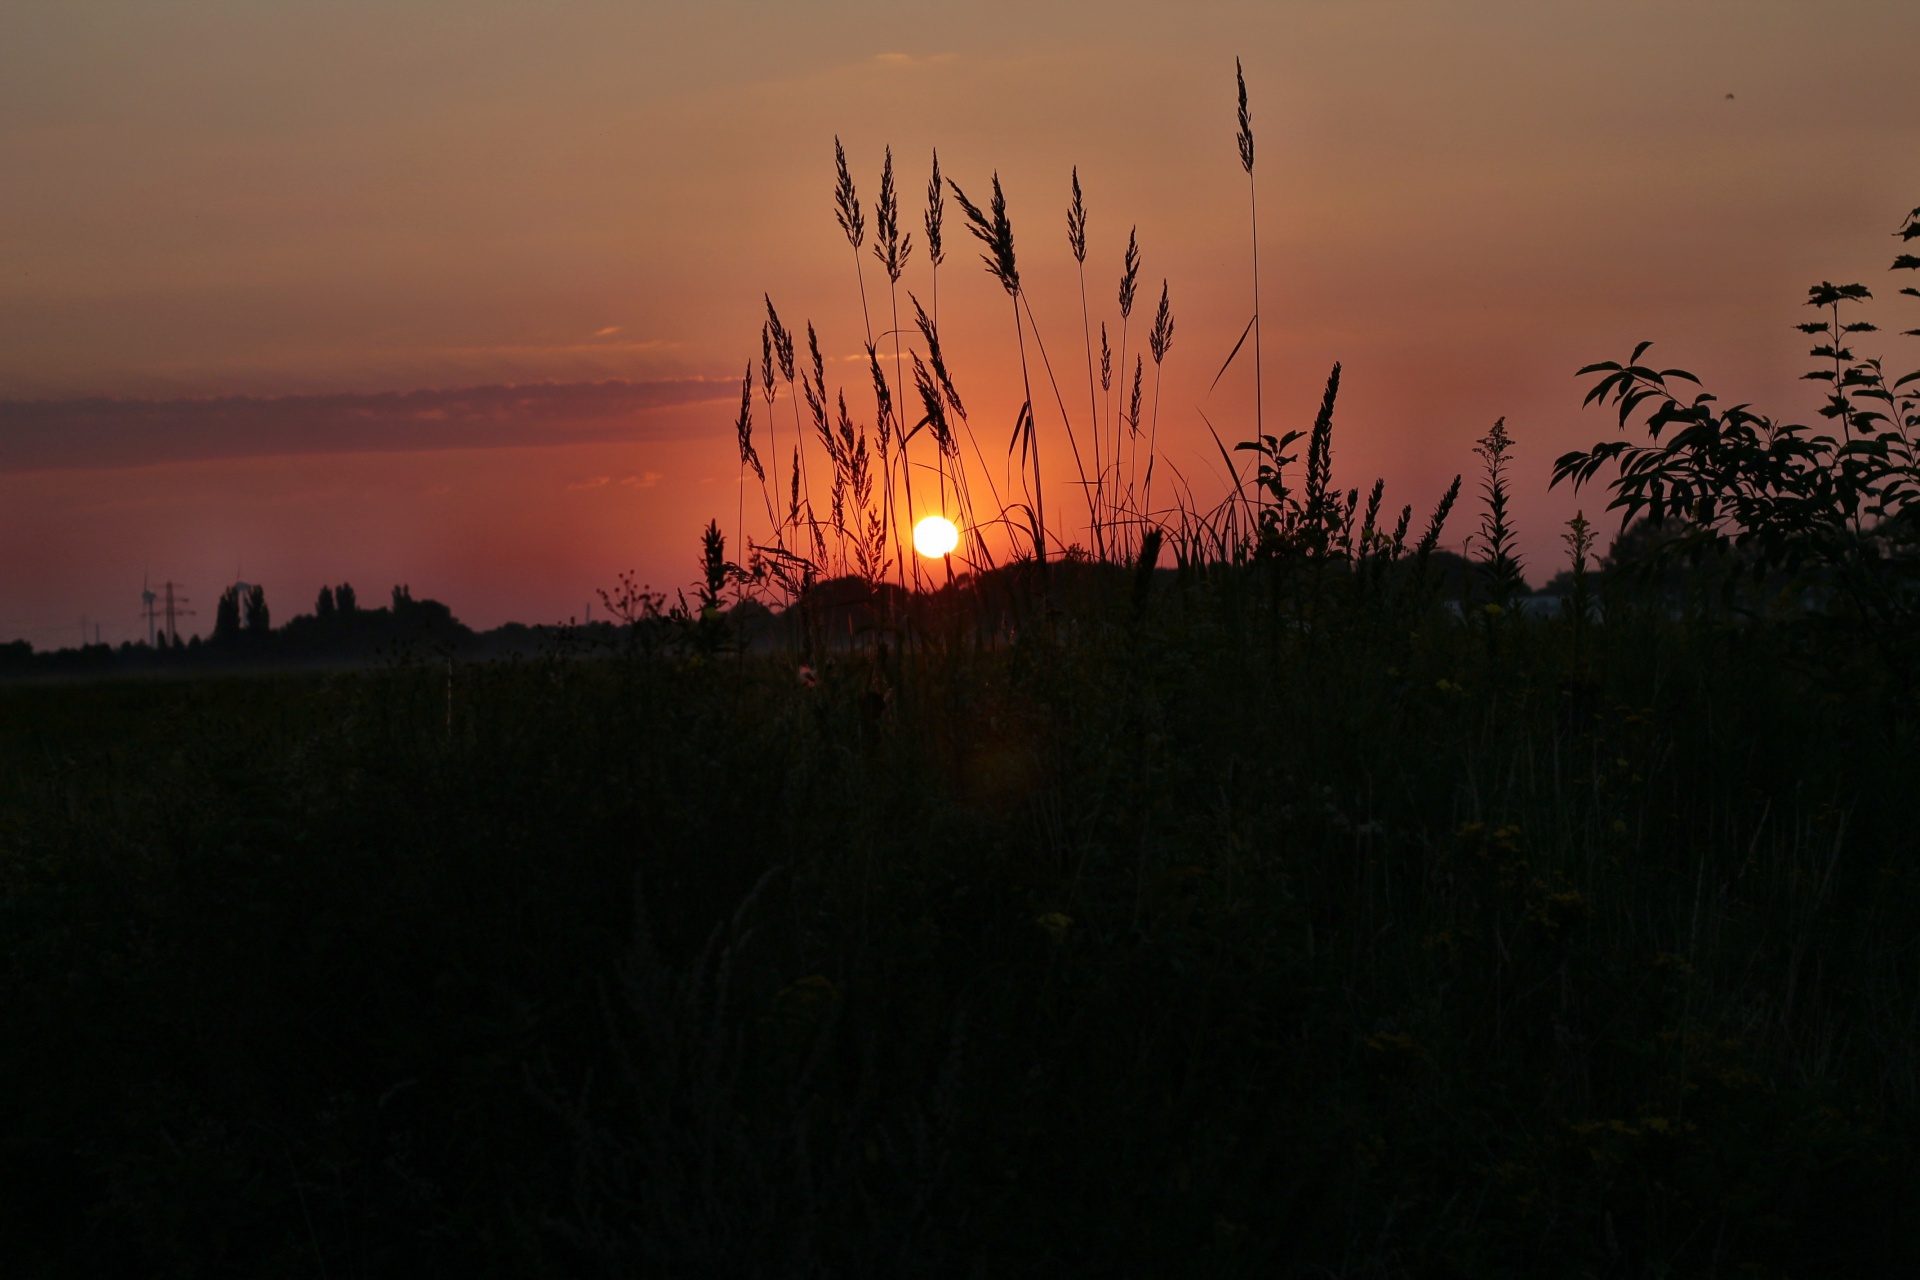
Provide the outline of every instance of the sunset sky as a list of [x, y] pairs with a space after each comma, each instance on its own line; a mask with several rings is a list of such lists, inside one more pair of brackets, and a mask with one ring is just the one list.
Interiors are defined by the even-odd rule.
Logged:
[[[350, 580], [368, 602], [402, 581], [478, 626], [573, 617], [623, 569], [664, 588], [691, 580], [699, 526], [736, 517], [738, 378], [759, 349], [763, 291], [801, 332], [810, 318], [856, 418], [873, 419], [854, 266], [830, 206], [836, 134], [870, 203], [890, 144], [917, 248], [901, 286], [928, 297], [920, 221], [930, 153], [976, 199], [1001, 175], [1031, 302], [1070, 412], [1087, 412], [1078, 284], [1063, 224], [1070, 170], [1077, 165], [1089, 206], [1088, 300], [1118, 330], [1114, 293], [1128, 229], [1137, 226], [1145, 267], [1130, 349], [1138, 349], [1164, 277], [1178, 321], [1159, 411], [1162, 454], [1210, 501], [1225, 483], [1200, 412], [1232, 439], [1251, 430], [1252, 372], [1244, 357], [1210, 394], [1207, 386], [1252, 312], [1246, 183], [1234, 146], [1233, 58], [1245, 60], [1257, 139], [1268, 426], [1306, 427], [1331, 362], [1346, 366], [1333, 461], [1342, 486], [1386, 478], [1388, 504], [1428, 507], [1499, 414], [1517, 439], [1518, 518], [1533, 580], [1560, 568], [1560, 522], [1605, 498], [1546, 491], [1553, 456], [1612, 434], [1611, 418], [1581, 407], [1575, 368], [1653, 338], [1655, 357], [1696, 370], [1724, 398], [1803, 418], [1814, 403], [1795, 323], [1809, 283], [1860, 280], [1876, 289], [1874, 349], [1900, 370], [1920, 365], [1920, 302], [1902, 309], [1886, 273], [1903, 213], [1920, 202], [1920, 7], [1911, 1], [1438, 3], [504, 3], [10, 0], [0, 23], [0, 638], [72, 645], [85, 615], [113, 642], [138, 635], [141, 575], [184, 584], [204, 633], [224, 583], [262, 582], [278, 620], [309, 609], [320, 584]], [[1021, 396], [1011, 321], [950, 204], [939, 310], [956, 381], [990, 457], [1002, 452]], [[1086, 536], [1053, 393], [1035, 388], [1056, 538]], [[867, 258], [869, 302], [884, 309], [883, 277]]]

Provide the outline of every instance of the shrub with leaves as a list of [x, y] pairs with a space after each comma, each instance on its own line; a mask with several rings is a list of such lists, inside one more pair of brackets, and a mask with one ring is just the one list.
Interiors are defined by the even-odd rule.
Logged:
[[[1701, 384], [1689, 371], [1641, 363], [1651, 344], [1642, 341], [1626, 361], [1589, 364], [1579, 374], [1601, 376], [1584, 401], [1615, 407], [1622, 431], [1638, 419], [1649, 443], [1621, 439], [1565, 454], [1554, 465], [1552, 484], [1570, 481], [1576, 490], [1613, 464], [1611, 508], [1623, 511], [1623, 524], [1643, 515], [1654, 522], [1680, 521], [1680, 531], [1661, 546], [1658, 557], [1700, 559], [1729, 551], [1758, 577], [1779, 572], [1804, 576], [1838, 607], [1884, 637], [1904, 626], [1915, 615], [1914, 573], [1920, 566], [1920, 513], [1920, 460], [1913, 437], [1920, 420], [1920, 370], [1890, 381], [1879, 359], [1858, 355], [1851, 344], [1877, 326], [1847, 317], [1847, 310], [1872, 297], [1865, 285], [1822, 283], [1810, 288], [1808, 304], [1822, 312], [1821, 319], [1796, 326], [1817, 340], [1810, 353], [1821, 363], [1804, 377], [1828, 384], [1823, 428], [1777, 421], [1742, 403], [1724, 407], [1704, 388], [1685, 399], [1679, 383]], [[1897, 234], [1906, 242], [1920, 236], [1920, 209], [1913, 211]], [[1920, 256], [1900, 254], [1892, 269], [1920, 270]]]

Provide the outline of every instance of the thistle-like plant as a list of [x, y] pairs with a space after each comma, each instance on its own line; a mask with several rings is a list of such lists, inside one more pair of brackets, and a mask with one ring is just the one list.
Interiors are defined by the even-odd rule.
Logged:
[[1591, 598], [1589, 575], [1590, 555], [1595, 542], [1593, 527], [1580, 510], [1567, 523], [1567, 532], [1561, 536], [1569, 552], [1570, 591], [1562, 603], [1563, 614], [1571, 621], [1573, 629], [1573, 659], [1578, 664], [1580, 643], [1589, 617]]
[[1478, 546], [1477, 558], [1491, 603], [1507, 610], [1526, 588], [1509, 511], [1510, 490], [1506, 473], [1513, 444], [1502, 416], [1474, 446], [1474, 451], [1483, 461], [1484, 470], [1481, 485], [1483, 511], [1476, 539]]

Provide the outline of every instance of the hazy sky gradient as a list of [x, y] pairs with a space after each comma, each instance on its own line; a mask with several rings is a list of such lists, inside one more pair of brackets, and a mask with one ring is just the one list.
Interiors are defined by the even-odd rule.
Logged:
[[[329, 435], [325, 405], [471, 403], [474, 389], [536, 383], [724, 384], [757, 349], [763, 289], [797, 328], [811, 316], [831, 357], [855, 356], [863, 333], [851, 262], [828, 205], [837, 133], [870, 201], [884, 144], [894, 146], [908, 222], [917, 227], [930, 147], [970, 193], [1005, 182], [1025, 279], [1071, 411], [1085, 398], [1076, 283], [1062, 225], [1069, 167], [1078, 165], [1091, 210], [1090, 302], [1109, 319], [1126, 228], [1137, 223], [1146, 266], [1134, 346], [1165, 276], [1179, 321], [1162, 401], [1162, 451], [1202, 490], [1221, 483], [1198, 409], [1232, 436], [1250, 423], [1250, 376], [1206, 386], [1249, 314], [1245, 185], [1233, 148], [1232, 58], [1245, 58], [1258, 133], [1269, 425], [1305, 426], [1331, 361], [1346, 362], [1334, 467], [1342, 484], [1388, 479], [1388, 501], [1428, 505], [1501, 413], [1519, 442], [1520, 518], [1535, 580], [1552, 572], [1570, 497], [1544, 489], [1551, 457], [1611, 432], [1600, 413], [1580, 414], [1575, 368], [1649, 338], [1727, 397], [1802, 416], [1812, 404], [1794, 323], [1808, 283], [1859, 279], [1884, 292], [1900, 214], [1920, 201], [1920, 87], [1904, 65], [1920, 25], [1911, 0], [1722, 3], [840, 4], [14, 3], [0, 14], [0, 399], [0, 521], [0, 636], [70, 644], [84, 612], [115, 638], [133, 636], [142, 568], [207, 602], [236, 574], [265, 584], [278, 617], [307, 608], [320, 583], [350, 580], [370, 599], [402, 580], [478, 624], [568, 616], [625, 568], [663, 586], [690, 578], [697, 525], [735, 511], [731, 400], [622, 403], [552, 388], [531, 398], [579, 410], [490, 417], [485, 430], [369, 439], [379, 421]], [[956, 378], [991, 449], [1002, 447], [1019, 396], [1005, 301], [951, 218], [939, 302]], [[1036, 390], [1051, 476], [1071, 471], [1050, 392]], [[114, 420], [98, 398], [223, 399], [207, 413], [145, 403]], [[870, 420], [863, 370], [835, 359], [827, 375]], [[255, 434], [234, 424], [274, 397], [300, 397]], [[1920, 325], [1887, 298], [1874, 314], [1895, 329]], [[1901, 370], [1920, 361], [1889, 335], [1882, 347]], [[905, 283], [925, 297], [925, 259], [918, 250]], [[1063, 527], [1075, 499], [1062, 488], [1048, 510]]]

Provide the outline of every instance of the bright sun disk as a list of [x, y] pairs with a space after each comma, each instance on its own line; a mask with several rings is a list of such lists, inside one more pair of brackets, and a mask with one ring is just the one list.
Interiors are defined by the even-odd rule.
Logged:
[[954, 523], [942, 516], [934, 515], [920, 520], [913, 529], [913, 540], [916, 551], [922, 556], [929, 559], [937, 559], [948, 555], [958, 546], [959, 532]]

